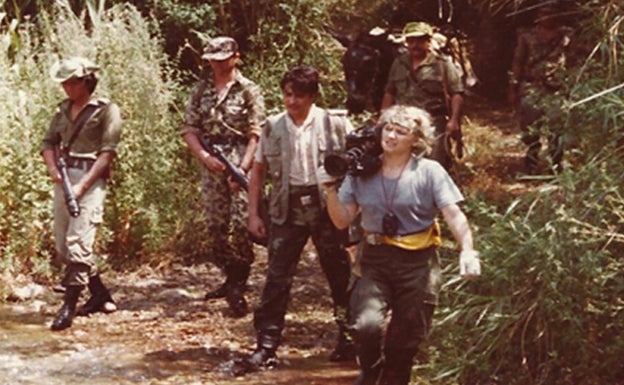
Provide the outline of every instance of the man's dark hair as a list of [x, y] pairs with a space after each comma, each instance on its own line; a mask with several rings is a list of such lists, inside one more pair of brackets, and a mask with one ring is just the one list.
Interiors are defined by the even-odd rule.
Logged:
[[280, 83], [281, 90], [285, 90], [286, 85], [290, 84], [293, 90], [296, 94], [317, 95], [319, 91], [319, 75], [317, 70], [311, 66], [303, 65], [299, 65], [291, 69], [285, 74]]

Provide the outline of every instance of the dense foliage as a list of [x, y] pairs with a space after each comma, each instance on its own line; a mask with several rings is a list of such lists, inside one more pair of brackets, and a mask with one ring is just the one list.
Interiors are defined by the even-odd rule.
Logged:
[[[79, 53], [94, 59], [105, 69], [97, 92], [121, 105], [124, 119], [124, 136], [107, 205], [106, 220], [98, 240], [98, 249], [116, 267], [137, 263], [158, 263], [164, 258], [182, 258], [195, 253], [202, 239], [197, 216], [197, 166], [177, 135], [185, 93], [201, 71], [197, 58], [202, 39], [221, 33], [235, 35], [243, 48], [243, 72], [263, 86], [270, 112], [280, 109], [278, 82], [284, 71], [298, 62], [319, 67], [324, 78], [321, 106], [341, 106], [343, 98], [338, 47], [327, 32], [341, 24], [366, 26], [407, 13], [409, 1], [332, 0], [256, 1], [187, 2], [170, 0], [155, 2], [123, 2], [105, 9], [103, 1], [12, 2], [12, 12], [0, 15], [0, 189], [0, 276], [29, 274], [39, 280], [51, 276], [51, 186], [38, 151], [53, 108], [63, 96], [59, 86], [49, 80], [48, 69], [58, 57]], [[477, 282], [447, 281], [425, 362], [415, 372], [431, 384], [617, 384], [623, 378], [624, 288], [622, 255], [624, 248], [623, 146], [624, 76], [621, 65], [624, 61], [623, 6], [619, 1], [585, 1], [570, 8], [575, 16], [579, 53], [574, 70], [569, 75], [565, 127], [569, 166], [562, 174], [545, 182], [539, 190], [508, 201], [489, 202], [479, 191], [470, 192], [466, 206], [484, 261], [484, 277]], [[517, 12], [520, 0], [471, 0], [463, 15], [479, 14], [484, 21]], [[454, 275], [456, 252], [444, 249], [449, 278]], [[435, 9], [428, 7], [421, 16], [435, 17]], [[483, 145], [474, 156], [491, 149]], [[6, 289], [0, 280], [0, 299]]]

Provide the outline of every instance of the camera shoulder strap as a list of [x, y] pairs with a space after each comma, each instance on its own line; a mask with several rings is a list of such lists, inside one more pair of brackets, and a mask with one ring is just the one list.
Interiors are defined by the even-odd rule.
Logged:
[[331, 125], [330, 116], [327, 110], [324, 111], [323, 123], [325, 135], [327, 154], [332, 154], [333, 152], [333, 142], [331, 139]]

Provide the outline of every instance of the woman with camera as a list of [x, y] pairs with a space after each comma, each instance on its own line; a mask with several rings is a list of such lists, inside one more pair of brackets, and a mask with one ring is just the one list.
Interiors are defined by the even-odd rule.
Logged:
[[[350, 296], [350, 325], [353, 329], [360, 370], [356, 385], [381, 384], [408, 384], [413, 360], [419, 345], [427, 337], [438, 296], [441, 280], [438, 249], [441, 243], [440, 229], [435, 217], [440, 211], [448, 227], [461, 248], [459, 259], [461, 277], [471, 279], [480, 275], [478, 252], [473, 249], [473, 241], [467, 218], [458, 206], [463, 196], [444, 168], [437, 162], [423, 157], [430, 148], [427, 143], [433, 132], [429, 115], [423, 110], [415, 107], [395, 105], [387, 109], [380, 118], [381, 166], [372, 176], [347, 175], [339, 190], [337, 181], [323, 170], [322, 185], [327, 197], [328, 211], [333, 222], [339, 228], [346, 228], [361, 211], [361, 225], [365, 232], [354, 273], [357, 277]], [[385, 317], [392, 310], [392, 317], [384, 333]]]

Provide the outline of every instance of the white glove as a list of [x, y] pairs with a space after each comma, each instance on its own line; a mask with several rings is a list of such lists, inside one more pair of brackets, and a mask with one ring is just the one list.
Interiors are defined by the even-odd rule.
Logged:
[[481, 275], [481, 266], [479, 256], [479, 252], [474, 250], [465, 250], [461, 252], [459, 258], [460, 272], [460, 276], [465, 279], [473, 279]]
[[332, 176], [328, 174], [323, 165], [322, 167], [319, 167], [316, 174], [318, 183], [321, 188], [324, 189], [328, 188], [332, 188], [337, 185], [338, 180], [337, 178]]

